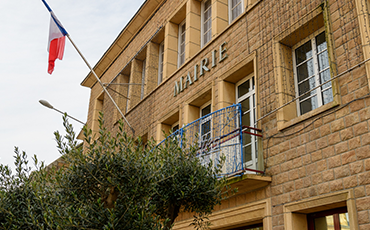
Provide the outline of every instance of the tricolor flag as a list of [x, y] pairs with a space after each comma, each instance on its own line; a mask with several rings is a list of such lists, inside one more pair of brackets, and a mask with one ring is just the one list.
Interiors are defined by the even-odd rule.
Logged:
[[48, 47], [49, 57], [48, 74], [52, 74], [55, 64], [55, 60], [58, 59], [62, 60], [64, 52], [65, 42], [65, 36], [69, 34], [67, 32], [54, 14], [51, 9], [45, 1], [46, 0], [42, 0], [46, 7], [49, 11], [51, 15], [50, 24], [49, 34]]

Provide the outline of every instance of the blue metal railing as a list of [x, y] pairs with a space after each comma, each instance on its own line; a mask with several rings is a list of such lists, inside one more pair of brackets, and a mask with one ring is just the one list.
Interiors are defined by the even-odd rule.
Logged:
[[[186, 148], [183, 144], [183, 139], [185, 136], [187, 145], [193, 145], [198, 146], [198, 155], [201, 159], [202, 163], [206, 164], [210, 161], [213, 161], [213, 165], [217, 165], [223, 155], [226, 158], [222, 168], [222, 174], [227, 175], [234, 174], [238, 172], [243, 172], [248, 169], [244, 168], [244, 162], [242, 149], [243, 143], [242, 111], [240, 104], [236, 104], [213, 112], [192, 122], [168, 136], [167, 138], [177, 138], [182, 148]], [[257, 170], [249, 170], [253, 172], [260, 172]], [[163, 144], [165, 140], [164, 140], [157, 145]]]

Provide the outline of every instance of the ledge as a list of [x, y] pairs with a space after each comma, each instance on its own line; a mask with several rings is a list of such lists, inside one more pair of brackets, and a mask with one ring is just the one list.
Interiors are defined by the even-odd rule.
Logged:
[[329, 110], [340, 105], [340, 102], [339, 95], [335, 95], [333, 101], [307, 113], [292, 119], [293, 120], [287, 121], [278, 121], [277, 127], [279, 132], [285, 129], [295, 125], [306, 120], [316, 116]]
[[244, 193], [259, 189], [267, 186], [271, 183], [272, 179], [270, 176], [264, 176], [253, 174], [245, 174], [241, 176], [236, 176], [229, 179], [228, 180], [228, 185], [230, 185], [232, 189], [237, 188], [238, 188], [238, 192], [235, 194], [237, 195], [241, 193]]

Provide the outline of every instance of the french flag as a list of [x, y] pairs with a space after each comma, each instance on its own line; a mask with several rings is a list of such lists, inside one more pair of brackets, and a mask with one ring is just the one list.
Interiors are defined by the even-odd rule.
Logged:
[[62, 60], [64, 52], [65, 42], [65, 36], [69, 34], [67, 32], [54, 14], [51, 9], [45, 1], [46, 0], [42, 0], [46, 7], [49, 11], [51, 15], [50, 24], [49, 34], [48, 47], [49, 56], [48, 73], [52, 74], [55, 64], [55, 60], [58, 59]]

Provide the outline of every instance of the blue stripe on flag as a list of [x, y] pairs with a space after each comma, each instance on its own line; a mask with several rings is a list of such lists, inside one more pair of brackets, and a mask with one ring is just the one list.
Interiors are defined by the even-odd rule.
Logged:
[[42, 1], [50, 13], [52, 18], [53, 18], [54, 21], [57, 25], [59, 29], [64, 36], [68, 35], [67, 31], [65, 29], [55, 15], [49, 6], [46, 2], [47, 1], [43, 0]]
[[61, 32], [64, 36], [68, 35], [67, 31], [65, 29], [57, 18], [51, 10], [50, 14], [51, 12], [51, 16]]

